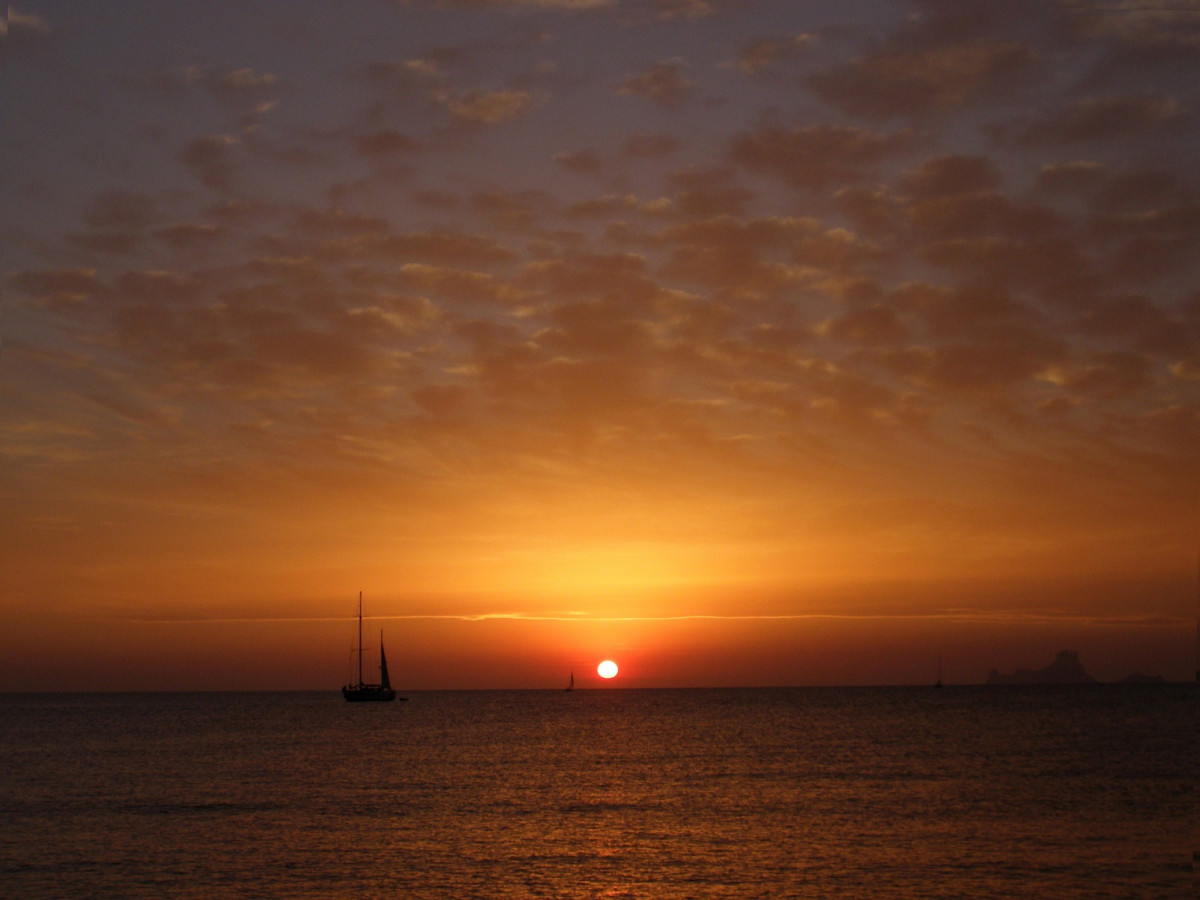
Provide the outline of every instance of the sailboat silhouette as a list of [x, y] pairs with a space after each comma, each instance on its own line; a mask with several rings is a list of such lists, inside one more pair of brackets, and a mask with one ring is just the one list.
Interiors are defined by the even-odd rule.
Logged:
[[342, 691], [345, 700], [354, 702], [363, 701], [392, 701], [396, 699], [396, 692], [391, 688], [381, 631], [380, 640], [380, 683], [367, 683], [363, 682], [362, 663], [363, 649], [362, 630], [362, 594], [360, 590], [358, 612], [358, 645], [356, 650], [358, 657], [358, 683], [343, 686]]
[[567, 691], [572, 691], [574, 688], [574, 683], [573, 670], [570, 675], [568, 686], [564, 689]]

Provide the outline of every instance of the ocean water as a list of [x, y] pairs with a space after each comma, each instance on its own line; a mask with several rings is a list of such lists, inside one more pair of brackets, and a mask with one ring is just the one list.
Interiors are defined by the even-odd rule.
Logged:
[[0, 695], [0, 896], [9, 897], [781, 898], [798, 897], [1194, 898], [1197, 839], [1195, 685], [1057, 687], [416, 692], [406, 704], [346, 704], [337, 693]]

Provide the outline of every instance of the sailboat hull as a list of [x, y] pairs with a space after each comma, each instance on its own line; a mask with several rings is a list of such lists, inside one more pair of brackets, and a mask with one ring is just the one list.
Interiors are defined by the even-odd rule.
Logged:
[[393, 701], [396, 697], [396, 690], [376, 685], [352, 685], [343, 687], [342, 691], [344, 699], [351, 702], [372, 701]]

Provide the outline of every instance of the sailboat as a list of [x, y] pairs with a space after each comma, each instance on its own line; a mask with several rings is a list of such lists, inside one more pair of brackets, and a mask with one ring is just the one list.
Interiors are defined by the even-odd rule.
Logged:
[[391, 688], [381, 631], [380, 642], [380, 684], [364, 683], [362, 669], [363, 646], [362, 633], [362, 594], [360, 590], [358, 612], [358, 646], [356, 651], [358, 656], [358, 683], [343, 686], [342, 691], [344, 699], [348, 701], [393, 701], [396, 697], [395, 691]]
[[937, 678], [934, 686], [939, 689], [943, 687], [942, 670], [942, 657], [939, 653], [937, 663]]
[[570, 675], [569, 681], [568, 685], [565, 690], [568, 691], [572, 691], [574, 688], [574, 683], [573, 670]]

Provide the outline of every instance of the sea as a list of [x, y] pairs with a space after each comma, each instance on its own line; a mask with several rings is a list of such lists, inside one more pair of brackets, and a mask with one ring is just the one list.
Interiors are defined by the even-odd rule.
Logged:
[[412, 692], [406, 702], [346, 704], [338, 693], [169, 693], [0, 695], [0, 895], [9, 898], [383, 898], [1195, 898], [1197, 894], [1196, 684], [1068, 686]]

